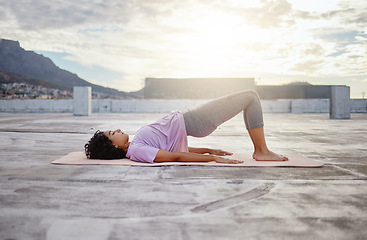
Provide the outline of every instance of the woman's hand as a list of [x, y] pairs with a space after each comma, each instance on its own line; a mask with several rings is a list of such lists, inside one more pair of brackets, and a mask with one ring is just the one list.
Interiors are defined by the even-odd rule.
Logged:
[[218, 157], [216, 155], [215, 160], [215, 162], [220, 163], [227, 163], [234, 164], [243, 163], [243, 161], [239, 160], [232, 159], [228, 158]]
[[208, 153], [214, 155], [221, 156], [232, 155], [234, 154], [220, 149], [210, 149]]
[[220, 149], [201, 148], [199, 148], [189, 147], [189, 152], [193, 153], [202, 154], [207, 154], [221, 156], [231, 155], [234, 154]]

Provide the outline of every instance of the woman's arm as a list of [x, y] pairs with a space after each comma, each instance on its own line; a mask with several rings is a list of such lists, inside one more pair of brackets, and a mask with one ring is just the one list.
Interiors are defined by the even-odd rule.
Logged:
[[191, 153], [204, 154], [206, 153], [214, 155], [223, 156], [227, 155], [231, 155], [234, 153], [232, 153], [218, 149], [202, 148], [197, 148], [189, 147], [189, 152]]
[[244, 162], [242, 161], [226, 158], [221, 157], [213, 155], [205, 155], [192, 152], [170, 152], [162, 150], [159, 150], [154, 160], [154, 162], [209, 162], [214, 161], [220, 163], [240, 163]]

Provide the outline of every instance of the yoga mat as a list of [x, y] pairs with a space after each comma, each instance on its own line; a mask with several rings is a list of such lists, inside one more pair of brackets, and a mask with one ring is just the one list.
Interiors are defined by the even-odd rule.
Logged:
[[198, 166], [220, 166], [243, 167], [322, 167], [324, 164], [307, 158], [299, 155], [286, 155], [290, 159], [287, 161], [256, 161], [252, 159], [251, 155], [247, 154], [234, 153], [233, 155], [226, 157], [244, 161], [243, 163], [237, 164], [233, 164], [210, 162], [179, 162], [149, 163], [143, 163], [134, 161], [127, 159], [110, 160], [88, 159], [84, 153], [85, 152], [72, 152], [52, 162], [52, 164], [79, 165], [113, 165], [136, 166], [144, 166], [148, 167], [167, 166], [187, 165]]

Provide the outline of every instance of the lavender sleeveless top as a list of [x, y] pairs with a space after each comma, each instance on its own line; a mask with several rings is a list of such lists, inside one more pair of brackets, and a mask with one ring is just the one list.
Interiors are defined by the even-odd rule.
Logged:
[[137, 161], [144, 162], [153, 163], [156, 156], [159, 150], [163, 150], [173, 152], [188, 152], [188, 147], [187, 136], [184, 119], [182, 113], [178, 111], [175, 111], [170, 114], [160, 119], [153, 124], [147, 125], [141, 128], [136, 132], [135, 136], [130, 144], [126, 155], [129, 159]]

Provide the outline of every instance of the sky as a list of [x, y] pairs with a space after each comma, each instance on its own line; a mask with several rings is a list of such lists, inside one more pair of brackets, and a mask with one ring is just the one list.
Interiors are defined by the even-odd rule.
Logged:
[[14, 1], [0, 0], [0, 38], [17, 40], [24, 49], [36, 52], [50, 58], [59, 67], [69, 71], [90, 82], [124, 91], [136, 91], [142, 89], [146, 77], [180, 78], [199, 77], [253, 77], [258, 85], [279, 85], [294, 82], [307, 82], [320, 85], [347, 85], [351, 87], [351, 98], [367, 98], [367, 5], [365, 0], [190, 0], [18, 0]]

